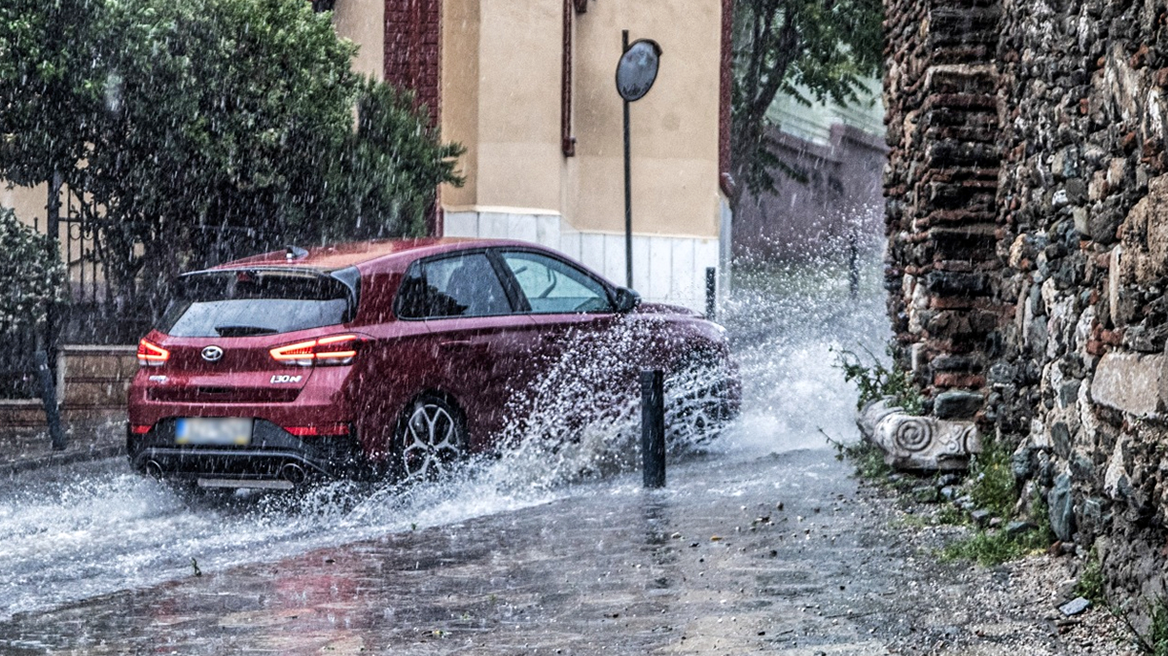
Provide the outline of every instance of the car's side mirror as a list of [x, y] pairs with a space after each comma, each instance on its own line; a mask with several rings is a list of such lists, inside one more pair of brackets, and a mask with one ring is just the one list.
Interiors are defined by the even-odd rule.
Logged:
[[615, 309], [617, 313], [626, 313], [632, 310], [640, 304], [641, 298], [639, 294], [634, 290], [622, 287], [617, 287], [615, 294]]

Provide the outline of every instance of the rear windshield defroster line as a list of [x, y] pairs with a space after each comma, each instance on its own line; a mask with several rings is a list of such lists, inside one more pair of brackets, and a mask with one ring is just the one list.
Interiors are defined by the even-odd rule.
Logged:
[[354, 267], [331, 272], [279, 269], [247, 269], [202, 271], [184, 275], [175, 280], [172, 297], [157, 327], [161, 332], [178, 337], [236, 337], [283, 333], [346, 323], [355, 317], [359, 293], [359, 275]]

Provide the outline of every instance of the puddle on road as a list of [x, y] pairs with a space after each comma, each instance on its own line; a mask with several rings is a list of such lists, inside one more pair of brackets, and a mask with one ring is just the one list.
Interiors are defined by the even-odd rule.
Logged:
[[[206, 574], [244, 563], [276, 560], [315, 549], [400, 532], [457, 524], [473, 517], [506, 512], [580, 494], [627, 494], [640, 490], [639, 474], [629, 473], [636, 426], [635, 408], [631, 407], [586, 430], [577, 444], [553, 450], [531, 440], [497, 458], [470, 464], [462, 475], [442, 483], [409, 487], [339, 482], [292, 494], [247, 494], [213, 501], [183, 499], [164, 486], [132, 473], [121, 459], [25, 475], [0, 485], [0, 620], [123, 589], [149, 586], [194, 574], [195, 565]], [[826, 446], [820, 428], [835, 439], [854, 439], [854, 393], [846, 387], [831, 349], [865, 347], [878, 352], [888, 333], [875, 265], [865, 272], [866, 288], [859, 301], [848, 298], [846, 272], [819, 267], [744, 277], [721, 317], [730, 328], [744, 389], [742, 417], [711, 447], [706, 458], [748, 460], [778, 451]]]

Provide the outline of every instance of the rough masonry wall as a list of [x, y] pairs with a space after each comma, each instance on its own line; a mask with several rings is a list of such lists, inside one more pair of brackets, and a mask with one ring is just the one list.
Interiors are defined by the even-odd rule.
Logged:
[[988, 358], [997, 352], [985, 346], [996, 338], [1002, 310], [995, 303], [993, 274], [1001, 265], [995, 254], [996, 193], [1000, 155], [996, 142], [1000, 133], [994, 62], [999, 8], [988, 1], [888, 0], [885, 97], [889, 162], [885, 175], [886, 217], [888, 244], [886, 283], [900, 360], [927, 393], [932, 412], [942, 418], [971, 418], [982, 408]]
[[[1099, 0], [997, 0], [981, 8], [997, 16], [995, 50], [987, 60], [976, 50], [963, 63], [980, 93], [983, 74], [996, 84], [996, 125], [978, 111], [961, 117], [935, 110], [948, 92], [936, 83], [936, 74], [956, 62], [921, 45], [953, 10], [973, 10], [971, 4], [892, 0], [889, 9], [886, 95], [892, 163], [886, 175], [890, 309], [905, 358], [929, 393], [938, 394], [951, 380], [938, 378], [954, 359], [962, 359], [965, 389], [985, 395], [977, 416], [982, 427], [1016, 448], [1014, 463], [1021, 505], [1044, 499], [1058, 537], [1085, 550], [1094, 545], [1103, 559], [1111, 599], [1164, 599], [1168, 551], [1168, 307], [1168, 180], [1165, 151], [1168, 74], [1168, 13], [1163, 2], [1110, 3]], [[935, 246], [948, 238], [936, 231], [942, 215], [969, 229], [968, 249], [950, 265]], [[968, 323], [939, 324], [950, 291], [968, 293], [974, 310], [950, 315]], [[953, 156], [957, 152], [964, 180], [977, 180], [976, 188], [954, 204]], [[992, 172], [996, 196], [988, 209], [983, 194]], [[987, 126], [997, 132], [993, 140], [984, 139]], [[945, 115], [956, 119], [941, 130]]]
[[998, 365], [995, 388], [1010, 390], [1015, 401], [999, 404], [1002, 419], [1032, 416], [1028, 430], [1008, 420], [1002, 425], [1025, 436], [1016, 458], [1016, 472], [1027, 481], [1024, 498], [1034, 489], [1046, 497], [1054, 529], [1061, 539], [1086, 547], [1098, 540], [1113, 589], [1150, 598], [1164, 596], [1165, 523], [1168, 500], [1165, 407], [1168, 389], [1160, 384], [1168, 317], [1164, 296], [1168, 256], [1168, 178], [1164, 175], [1164, 88], [1168, 78], [1168, 44], [1163, 3], [1047, 2], [1004, 0], [1000, 89], [1007, 126], [999, 201], [1003, 224], [997, 251], [1004, 263], [1001, 298], [1015, 307], [1013, 320], [1006, 328], [1008, 354]]

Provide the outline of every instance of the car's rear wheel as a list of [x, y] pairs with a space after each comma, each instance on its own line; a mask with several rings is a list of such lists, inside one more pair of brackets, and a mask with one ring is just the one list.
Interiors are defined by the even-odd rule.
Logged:
[[458, 409], [445, 399], [436, 395], [425, 395], [415, 400], [406, 411], [399, 423], [396, 438], [398, 469], [403, 480], [433, 480], [448, 475], [466, 453], [467, 442], [465, 424]]

